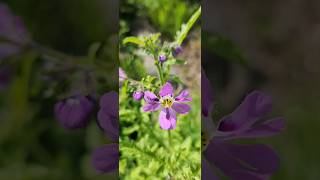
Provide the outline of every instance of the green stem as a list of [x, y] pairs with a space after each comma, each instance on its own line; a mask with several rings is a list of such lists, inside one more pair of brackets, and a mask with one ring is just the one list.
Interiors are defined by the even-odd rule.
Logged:
[[171, 130], [168, 130], [168, 136], [169, 148], [171, 145]]
[[164, 80], [163, 75], [160, 64], [158, 62], [156, 65], [158, 72], [161, 83], [161, 85], [164, 85]]

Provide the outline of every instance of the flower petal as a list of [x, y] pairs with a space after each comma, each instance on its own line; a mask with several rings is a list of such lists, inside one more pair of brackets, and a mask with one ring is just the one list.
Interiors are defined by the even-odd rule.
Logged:
[[281, 132], [285, 129], [285, 123], [283, 118], [282, 117], [278, 117], [273, 119], [272, 119], [258, 124], [253, 126], [248, 129], [244, 131], [237, 132], [229, 134], [220, 134], [221, 138], [225, 140], [229, 139], [240, 138], [249, 138], [266, 137], [275, 135]]
[[159, 93], [160, 96], [162, 97], [168, 95], [174, 96], [173, 95], [174, 91], [172, 85], [168, 82], [166, 82], [166, 83], [162, 88]]
[[104, 173], [116, 170], [118, 170], [119, 164], [119, 153], [118, 144], [109, 144], [102, 147], [98, 148], [93, 152], [91, 161], [93, 166], [98, 172], [102, 172]]
[[119, 121], [118, 106], [118, 95], [117, 93], [112, 91], [103, 95], [100, 101], [100, 109], [98, 113], [98, 121], [106, 136], [110, 137], [114, 142], [118, 142], [119, 136]]
[[164, 109], [160, 112], [159, 117], [159, 123], [161, 128], [165, 130], [175, 129], [176, 125], [176, 115], [174, 111], [171, 109], [168, 108]]
[[221, 119], [219, 124], [218, 125], [218, 130], [223, 132], [227, 132], [241, 130], [248, 128], [254, 123], [264, 116], [266, 113], [270, 112], [272, 104], [272, 102], [271, 97], [267, 95], [264, 93], [257, 91], [253, 91], [255, 92], [250, 93], [245, 99], [237, 108], [234, 112], [229, 115], [226, 116]]
[[201, 162], [201, 179], [204, 180], [218, 180], [218, 177], [214, 174], [213, 170], [208, 162], [203, 158], [201, 160], [202, 164]]
[[144, 98], [147, 103], [159, 103], [159, 98], [153, 93], [149, 91], [145, 91], [147, 92], [144, 92]]
[[161, 106], [160, 103], [152, 103], [148, 104], [148, 103], [143, 106], [143, 110], [146, 112], [159, 110]]
[[201, 67], [201, 102], [202, 114], [207, 117], [208, 117], [213, 107], [213, 91], [209, 81], [203, 69]]
[[183, 90], [175, 99], [175, 101], [180, 102], [188, 102], [192, 101], [192, 99], [189, 95], [189, 92], [187, 90]]
[[100, 99], [100, 107], [105, 110], [109, 112], [107, 113], [110, 114], [115, 117], [118, 117], [119, 107], [119, 97], [118, 93], [114, 91], [110, 91], [110, 92], [104, 94]]
[[204, 153], [205, 158], [211, 163], [212, 163], [217, 167], [222, 170], [225, 174], [233, 179], [239, 179], [234, 176], [236, 172], [242, 172], [242, 174], [245, 172], [258, 175], [264, 175], [271, 174], [278, 169], [279, 163], [279, 158], [277, 154], [272, 149], [265, 145], [257, 144], [243, 145], [233, 144], [217, 141], [212, 140], [209, 144], [207, 148]]
[[89, 117], [94, 108], [94, 104], [93, 103], [88, 97], [84, 96], [77, 96], [75, 97], [69, 98], [65, 100], [58, 102], [55, 106], [55, 114], [59, 122], [64, 128], [69, 129], [73, 129], [82, 128], [86, 126], [89, 120]]
[[173, 109], [178, 113], [182, 114], [186, 114], [191, 110], [190, 106], [186, 104], [178, 103], [174, 102], [176, 103], [173, 103], [172, 108]]

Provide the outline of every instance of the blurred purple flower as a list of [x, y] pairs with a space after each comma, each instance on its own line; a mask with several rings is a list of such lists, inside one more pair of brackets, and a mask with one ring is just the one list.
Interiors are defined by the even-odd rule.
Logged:
[[147, 91], [145, 92], [144, 97], [146, 104], [142, 109], [146, 112], [159, 110], [162, 106], [162, 109], [159, 115], [159, 123], [161, 128], [165, 130], [175, 129], [176, 125], [176, 112], [182, 114], [187, 114], [190, 110], [191, 109], [189, 105], [183, 103], [185, 102], [189, 102], [192, 100], [189, 96], [189, 92], [185, 90], [180, 93], [176, 98], [173, 97], [174, 93], [174, 91], [172, 86], [168, 81], [162, 88], [159, 93], [160, 97], [159, 99], [153, 92]]
[[120, 69], [119, 67], [119, 79], [120, 83], [121, 83], [125, 80], [127, 79], [127, 75], [126, 74], [121, 67]]
[[[279, 117], [266, 121], [260, 121], [267, 113], [271, 111], [271, 97], [259, 91], [254, 91], [248, 95], [233, 113], [222, 118], [219, 122], [217, 127], [215, 127], [211, 118], [203, 114], [202, 122], [203, 126], [202, 140], [205, 147], [203, 153], [203, 160], [216, 167], [222, 171], [227, 176], [232, 179], [238, 180], [249, 179], [268, 179], [268, 177], [278, 169], [279, 163], [279, 157], [270, 147], [260, 144], [249, 144], [251, 145], [231, 144], [230, 139], [252, 138], [272, 136], [279, 133], [284, 130], [284, 119]], [[208, 179], [217, 179], [209, 165], [208, 167], [203, 167], [203, 174], [207, 174]]]
[[143, 98], [144, 94], [144, 92], [142, 91], [135, 91], [133, 94], [133, 98], [138, 101], [139, 101]]
[[56, 117], [61, 125], [65, 128], [68, 129], [73, 129], [82, 128], [86, 126], [89, 120], [90, 115], [94, 108], [94, 104], [90, 97], [81, 95], [76, 95], [78, 96], [71, 97], [63, 100], [55, 104], [55, 113]]
[[119, 148], [118, 150], [119, 145], [116, 143], [112, 144], [108, 144], [98, 148], [92, 153], [92, 160], [91, 158], [92, 166], [99, 172], [104, 173], [113, 171], [118, 170], [119, 164]]
[[119, 132], [119, 122], [118, 124], [119, 119], [119, 115], [118, 110], [119, 110], [118, 101], [119, 103], [118, 97], [118, 93], [113, 91], [105, 94], [101, 97], [100, 102], [100, 109], [98, 113], [98, 121], [106, 136], [110, 137], [114, 142], [118, 142]]
[[163, 63], [164, 62], [168, 59], [167, 58], [165, 55], [159, 55], [158, 60]]
[[106, 136], [110, 137], [116, 143], [108, 144], [96, 149], [92, 154], [92, 158], [91, 161], [94, 168], [99, 172], [105, 173], [113, 171], [118, 170], [119, 158], [118, 140], [119, 138], [119, 117], [118, 110], [119, 106], [118, 104], [119, 100], [118, 93], [113, 91], [103, 95], [100, 100], [100, 109], [98, 113], [98, 121]]
[[1, 3], [0, 4], [0, 40], [1, 38], [0, 45], [0, 59], [19, 53], [22, 49], [22, 46], [26, 44], [29, 40], [28, 36], [28, 32], [26, 30], [24, 25], [19, 17], [15, 16], [5, 4]]
[[181, 46], [175, 46], [177, 47], [173, 48], [172, 55], [175, 57], [177, 57], [183, 50]]
[[201, 103], [201, 107], [203, 116], [208, 117], [210, 114], [212, 110], [213, 106], [213, 91], [210, 85], [210, 83], [203, 69], [201, 68]]

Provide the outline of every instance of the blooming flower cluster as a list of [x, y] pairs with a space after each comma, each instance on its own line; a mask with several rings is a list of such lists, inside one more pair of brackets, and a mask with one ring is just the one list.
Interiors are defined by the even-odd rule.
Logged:
[[159, 115], [159, 123], [161, 128], [165, 130], [175, 129], [176, 127], [176, 122], [177, 120], [176, 113], [183, 114], [187, 114], [190, 110], [190, 106], [186, 104], [185, 103], [185, 102], [189, 102], [192, 100], [189, 96], [189, 92], [185, 90], [181, 92], [178, 96], [174, 97], [174, 91], [172, 86], [168, 81], [162, 88], [159, 93], [159, 97], [157, 96], [153, 93], [147, 90], [144, 94], [144, 98], [146, 102], [146, 103], [143, 108], [144, 112], [152, 111], [156, 111], [160, 109], [161, 109], [161, 111]]
[[284, 130], [284, 120], [282, 117], [278, 117], [265, 121], [260, 121], [264, 116], [271, 111], [271, 97], [260, 91], [254, 91], [247, 95], [243, 101], [234, 112], [222, 118], [216, 126], [213, 123], [210, 112], [213, 106], [212, 90], [210, 86], [209, 81], [203, 72], [202, 74], [202, 95], [204, 96], [210, 97], [209, 100], [203, 99], [202, 107], [203, 111], [202, 124], [202, 138], [203, 144], [202, 173], [203, 179], [208, 179], [213, 180], [218, 178], [214, 172], [212, 166], [214, 166], [221, 170], [226, 176], [236, 180], [251, 179], [255, 180], [266, 179], [274, 172], [278, 169], [279, 163], [279, 156], [269, 147], [262, 144], [235, 144], [230, 141], [234, 139], [252, 138], [265, 137], [275, 135]]

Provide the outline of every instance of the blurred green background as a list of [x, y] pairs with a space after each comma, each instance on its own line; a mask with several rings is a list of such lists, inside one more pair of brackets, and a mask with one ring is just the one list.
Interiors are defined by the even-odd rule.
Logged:
[[254, 89], [262, 90], [273, 96], [273, 110], [269, 117], [284, 116], [286, 120], [286, 130], [278, 136], [256, 140], [256, 142], [265, 142], [272, 145], [279, 154], [281, 160], [280, 168], [270, 179], [298, 179], [316, 180], [320, 178], [320, 158], [319, 154], [320, 146], [318, 142], [320, 122], [320, 82], [320, 59], [320, 33], [319, 25], [320, 13], [320, 3], [316, 0], [297, 0], [293, 1], [287, 0], [256, 1], [252, 0], [245, 1], [229, 0], [222, 1], [216, 0], [204, 0], [203, 4], [202, 45], [203, 49], [202, 56], [202, 62], [212, 83], [214, 84], [216, 101], [219, 105], [216, 110], [222, 114], [231, 112], [248, 92]]

